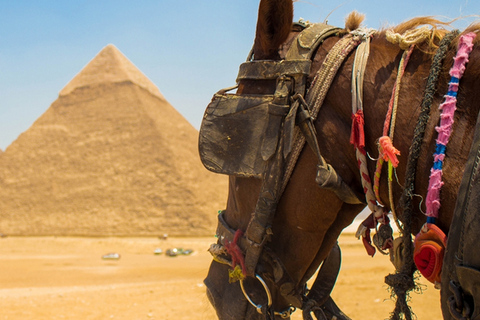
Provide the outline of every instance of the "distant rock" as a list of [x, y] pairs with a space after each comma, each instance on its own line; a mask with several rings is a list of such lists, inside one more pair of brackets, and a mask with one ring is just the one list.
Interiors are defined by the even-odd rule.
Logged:
[[166, 100], [155, 85], [143, 74], [113, 45], [108, 45], [75, 76], [60, 92], [59, 97], [30, 128], [19, 136], [0, 157], [0, 230], [10, 235], [155, 235], [166, 233], [170, 235], [212, 235], [215, 230], [217, 210], [224, 208], [227, 192], [227, 178], [207, 172], [199, 160], [197, 144], [198, 132]]

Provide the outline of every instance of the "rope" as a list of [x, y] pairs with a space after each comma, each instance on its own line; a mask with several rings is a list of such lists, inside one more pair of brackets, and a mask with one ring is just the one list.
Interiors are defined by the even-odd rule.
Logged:
[[[384, 137], [380, 138], [379, 143], [380, 157], [377, 163], [377, 169], [374, 175], [374, 186], [372, 190], [366, 162], [366, 153], [360, 143], [355, 143], [357, 160], [359, 164], [362, 182], [367, 199], [367, 203], [374, 217], [373, 221], [366, 221], [371, 219], [367, 218], [359, 227], [356, 233], [357, 237], [363, 236], [363, 241], [368, 253], [373, 256], [375, 252], [369, 241], [370, 234], [369, 227], [376, 228], [377, 222], [384, 223], [388, 223], [385, 218], [386, 212], [380, 201], [379, 192], [378, 193], [381, 168], [385, 160], [389, 160], [389, 169], [392, 162], [395, 168], [398, 164], [396, 156], [400, 152], [392, 146], [392, 142], [396, 118], [396, 113], [398, 102], [398, 94], [402, 77], [409, 59], [413, 50], [413, 46], [411, 46], [408, 51], [405, 51], [400, 62], [399, 71], [396, 82], [394, 86], [384, 126], [383, 133]], [[355, 115], [354, 119], [359, 116], [356, 105], [358, 99], [354, 99], [352, 111]], [[354, 79], [358, 73], [354, 63], [354, 76], [352, 79], [352, 86], [357, 85]], [[393, 208], [392, 213], [399, 230], [401, 227]], [[393, 193], [390, 198], [391, 207], [394, 207], [393, 202]], [[392, 180], [392, 170], [389, 170], [389, 181]], [[352, 131], [355, 127], [355, 121], [352, 127]], [[354, 93], [359, 89], [353, 89]], [[390, 136], [386, 135], [390, 132]]]
[[[384, 161], [389, 161], [389, 166], [398, 167], [398, 160], [396, 156], [401, 154], [393, 145], [393, 142], [397, 111], [398, 107], [398, 99], [402, 78], [409, 60], [414, 48], [413, 44], [408, 50], [403, 52], [402, 57], [400, 61], [398, 74], [393, 88], [383, 129], [383, 135], [379, 140], [379, 151], [380, 155], [376, 167], [374, 183], [374, 189], [377, 199], [380, 199], [379, 192], [379, 187], [381, 172]], [[392, 214], [394, 212], [393, 197], [388, 196], [391, 203]], [[389, 183], [393, 180], [390, 173], [389, 175]]]
[[426, 214], [428, 218], [427, 222], [435, 223], [436, 218], [438, 218], [438, 213], [440, 206], [440, 190], [443, 184], [442, 180], [443, 166], [443, 161], [445, 157], [445, 151], [451, 134], [454, 121], [454, 114], [456, 109], [457, 97], [459, 82], [462, 77], [465, 70], [465, 66], [468, 61], [469, 55], [473, 48], [473, 40], [477, 35], [472, 32], [460, 37], [458, 49], [453, 65], [449, 73], [451, 77], [449, 84], [448, 91], [444, 101], [439, 107], [441, 114], [440, 125], [435, 128], [438, 134], [436, 149], [434, 156], [434, 164], [431, 171], [426, 199]]
[[[390, 132], [390, 136], [393, 141], [393, 134], [396, 118], [396, 111], [398, 107], [398, 98], [401, 84], [401, 80], [403, 76], [409, 60], [415, 46], [413, 45], [403, 52], [402, 57], [399, 64], [399, 71], [393, 89], [391, 98], [389, 104], [387, 115], [384, 123], [383, 134], [385, 136]], [[392, 129], [389, 129], [391, 125]]]
[[[354, 145], [356, 157], [359, 167], [362, 185], [365, 194], [367, 205], [377, 220], [383, 220], [385, 213], [384, 208], [378, 205], [377, 198], [373, 190], [371, 181], [368, 170], [366, 157], [364, 129], [363, 102], [363, 85], [364, 75], [370, 51], [370, 41], [374, 31], [370, 31], [362, 38], [362, 42], [357, 48], [352, 69], [352, 130], [350, 143]], [[367, 229], [361, 225], [356, 235], [358, 237], [367, 237]]]
[[337, 42], [326, 57], [321, 67], [318, 71], [311, 85], [311, 87], [306, 98], [307, 104], [310, 105], [312, 118], [315, 120], [318, 114], [320, 108], [324, 100], [338, 69], [347, 55], [359, 44], [358, 38], [354, 38], [350, 33]]
[[374, 189], [377, 199], [380, 199], [379, 192], [379, 187], [381, 172], [384, 161], [388, 161], [388, 189], [390, 206], [390, 210], [393, 216], [398, 229], [402, 231], [402, 227], [399, 222], [395, 209], [392, 184], [393, 178], [393, 168], [397, 167], [399, 162], [396, 156], [401, 154], [393, 145], [393, 143], [399, 95], [402, 79], [415, 45], [411, 45], [408, 50], [404, 51], [399, 65], [397, 77], [392, 91], [392, 95], [389, 104], [386, 118], [384, 124], [383, 135], [379, 140], [379, 151], [380, 155], [376, 167], [374, 185]]
[[392, 312], [390, 320], [398, 320], [403, 319], [399, 316], [402, 314], [404, 315], [406, 320], [413, 320], [412, 311], [406, 302], [408, 299], [408, 292], [415, 288], [415, 283], [413, 277], [408, 274], [402, 273], [397, 273], [395, 274], [391, 274], [385, 277], [385, 283], [394, 289], [391, 295], [396, 297], [396, 303], [394, 311]]
[[396, 33], [391, 29], [386, 31], [386, 39], [390, 42], [394, 44], [398, 44], [402, 50], [408, 50], [412, 45], [416, 45], [425, 41], [429, 38], [432, 33], [429, 27], [425, 26], [424, 27], [408, 30], [402, 34]]
[[[385, 280], [392, 288], [397, 297], [395, 310], [392, 315], [392, 319], [398, 319], [401, 312], [409, 314], [410, 316], [411, 311], [408, 307], [407, 302], [408, 289], [413, 281], [413, 274], [415, 269], [413, 259], [413, 248], [411, 234], [411, 223], [413, 216], [413, 206], [412, 202], [414, 193], [416, 170], [417, 164], [426, 127], [429, 119], [429, 115], [434, 96], [436, 92], [438, 79], [442, 69], [442, 65], [450, 44], [454, 38], [458, 35], [459, 31], [455, 30], [447, 34], [441, 41], [438, 49], [434, 56], [429, 75], [427, 79], [425, 93], [422, 101], [420, 114], [415, 128], [413, 140], [409, 152], [409, 157], [407, 163], [405, 186], [400, 205], [404, 208], [403, 213], [403, 255], [405, 258], [397, 273], [389, 275]], [[404, 283], [411, 283], [405, 286]]]

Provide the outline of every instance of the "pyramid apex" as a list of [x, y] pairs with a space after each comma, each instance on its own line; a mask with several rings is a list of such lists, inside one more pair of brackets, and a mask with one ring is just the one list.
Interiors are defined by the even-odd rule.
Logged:
[[100, 84], [130, 81], [143, 88], [162, 99], [165, 99], [157, 87], [127, 58], [112, 44], [107, 44], [61, 91], [58, 95], [64, 96], [69, 94], [78, 88]]

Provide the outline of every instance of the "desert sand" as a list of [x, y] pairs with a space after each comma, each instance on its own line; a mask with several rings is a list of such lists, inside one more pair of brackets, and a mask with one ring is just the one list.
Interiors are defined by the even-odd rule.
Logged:
[[[7, 237], [0, 240], [0, 319], [70, 319], [74, 320], [99, 319], [216, 319], [215, 314], [206, 297], [203, 283], [211, 258], [206, 249], [216, 240], [212, 237], [194, 238], [169, 238], [165, 240], [155, 237], [129, 238], [111, 237]], [[344, 234], [339, 238], [343, 254], [342, 270], [333, 293], [334, 301], [353, 319], [387, 319], [394, 306], [383, 280], [384, 276], [394, 271], [387, 257], [376, 255], [373, 259], [366, 255], [360, 242], [351, 234]], [[418, 320], [441, 319], [438, 291], [421, 278], [423, 294], [411, 294], [411, 304]], [[172, 257], [153, 254], [156, 248], [168, 249], [174, 247], [194, 250], [192, 255]], [[101, 256], [113, 252], [121, 254], [119, 260], [104, 260]], [[296, 311], [292, 319], [301, 319], [301, 312]]]

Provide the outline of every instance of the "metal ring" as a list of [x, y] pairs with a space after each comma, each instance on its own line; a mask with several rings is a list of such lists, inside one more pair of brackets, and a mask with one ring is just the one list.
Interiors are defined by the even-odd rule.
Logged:
[[[267, 306], [269, 309], [272, 305], [272, 300], [271, 293], [265, 281], [257, 274], [256, 273], [255, 277], [262, 285], [267, 295]], [[251, 298], [250, 298], [245, 289], [243, 283], [244, 280], [240, 280], [240, 286], [243, 293], [245, 297], [250, 304], [255, 307], [258, 313], [262, 314], [262, 310], [261, 310], [263, 306], [255, 304]], [[296, 311], [296, 309], [294, 306], [290, 306], [288, 309], [282, 312], [274, 312], [274, 315], [280, 316], [281, 318], [286, 319], [290, 317], [292, 313]]]
[[[263, 279], [257, 274], [256, 273], [255, 277], [262, 285], [267, 295], [267, 307], [270, 308], [272, 304], [272, 299], [270, 291], [267, 285]], [[244, 287], [243, 282], [245, 280], [240, 280], [240, 286], [243, 293], [245, 297], [251, 305], [255, 307], [258, 313], [262, 314], [261, 310], [263, 306], [262, 305], [258, 305], [254, 303], [247, 293]]]

